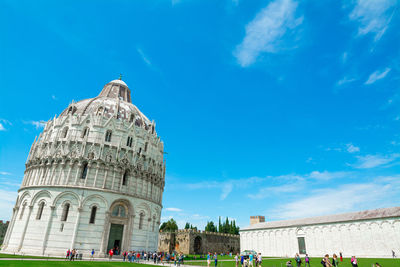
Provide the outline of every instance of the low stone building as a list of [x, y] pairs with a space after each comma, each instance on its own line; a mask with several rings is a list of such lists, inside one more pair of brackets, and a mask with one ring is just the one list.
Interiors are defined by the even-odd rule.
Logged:
[[392, 207], [373, 210], [323, 216], [291, 220], [264, 222], [263, 216], [253, 216], [251, 219], [251, 225], [240, 230], [241, 250], [254, 250], [261, 253], [263, 256], [292, 257], [297, 253], [302, 254], [308, 254], [315, 257], [320, 257], [325, 254], [330, 254], [342, 252], [344, 257], [350, 257], [354, 255], [361, 257], [392, 257], [392, 250], [400, 255], [400, 207]]
[[182, 230], [179, 230], [175, 232], [160, 232], [159, 237], [158, 250], [162, 252], [168, 252], [170, 253], [174, 251], [185, 254], [204, 254], [209, 252], [226, 253], [233, 252], [231, 253], [236, 253], [240, 252], [240, 236], [230, 234], [209, 232], [203, 231], [198, 231], [190, 229], [186, 229]]

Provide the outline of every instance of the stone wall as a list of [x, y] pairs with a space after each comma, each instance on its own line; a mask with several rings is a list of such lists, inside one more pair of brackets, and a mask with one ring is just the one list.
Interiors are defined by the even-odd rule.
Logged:
[[159, 243], [158, 250], [162, 252], [170, 252], [174, 251], [185, 254], [202, 254], [210, 252], [225, 253], [231, 252], [236, 253], [240, 252], [240, 236], [238, 235], [227, 234], [202, 231], [198, 231], [190, 229], [183, 230], [179, 230], [172, 233], [164, 232], [160, 232], [159, 237]]

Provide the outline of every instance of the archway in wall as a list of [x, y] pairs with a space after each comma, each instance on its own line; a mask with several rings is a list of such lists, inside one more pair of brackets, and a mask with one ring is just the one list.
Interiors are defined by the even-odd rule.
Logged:
[[201, 254], [202, 252], [202, 238], [199, 236], [197, 236], [194, 240], [194, 253], [197, 254]]

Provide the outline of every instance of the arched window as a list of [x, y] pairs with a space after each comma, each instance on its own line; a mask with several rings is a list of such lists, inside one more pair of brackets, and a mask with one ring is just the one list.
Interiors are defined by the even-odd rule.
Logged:
[[127, 143], [126, 144], [127, 146], [132, 147], [133, 138], [129, 136], [127, 139]]
[[85, 127], [82, 132], [81, 138], [86, 138], [84, 137], [88, 136], [89, 132], [89, 128], [87, 127]]
[[93, 206], [91, 210], [91, 213], [89, 222], [90, 224], [94, 224], [95, 223], [95, 219], [97, 210], [97, 207], [95, 206]]
[[103, 111], [103, 107], [99, 107], [97, 111], [96, 115], [102, 115]]
[[121, 217], [125, 217], [126, 215], [126, 211], [124, 206], [120, 205], [116, 205], [113, 209], [112, 214], [112, 216]]
[[126, 185], [127, 183], [129, 172], [127, 169], [124, 173], [122, 180], [122, 185]]
[[37, 220], [40, 220], [42, 216], [43, 211], [45, 203], [43, 202], [42, 201], [39, 205], [38, 210], [36, 217]]
[[107, 130], [105, 137], [105, 141], [107, 142], [111, 142], [112, 132], [111, 130]]
[[62, 132], [62, 136], [61, 134], [62, 138], [66, 138], [68, 133], [68, 127], [64, 127], [63, 131]]
[[134, 113], [133, 115], [132, 113], [130, 116], [129, 122], [132, 123], [135, 117]]
[[26, 205], [26, 201], [23, 205], [21, 210], [19, 219], [21, 220], [23, 217], [24, 212], [27, 204]]
[[61, 221], [67, 221], [69, 211], [70, 207], [70, 204], [68, 203], [66, 203], [63, 208], [62, 216], [61, 217]]
[[144, 213], [140, 213], [139, 222], [139, 229], [143, 229], [144, 215]]
[[83, 165], [82, 169], [81, 178], [81, 179], [85, 179], [87, 175], [88, 169], [88, 164], [86, 161]]

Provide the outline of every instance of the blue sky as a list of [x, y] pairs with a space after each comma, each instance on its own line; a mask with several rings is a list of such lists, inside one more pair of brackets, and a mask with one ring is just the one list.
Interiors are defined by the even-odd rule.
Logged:
[[8, 219], [24, 172], [24, 163], [34, 138], [42, 129], [43, 123], [58, 114], [72, 101], [96, 96], [106, 83], [122, 74], [133, 94], [133, 103], [157, 124], [157, 131], [165, 143], [167, 170], [162, 215], [164, 221], [173, 216], [182, 227], [187, 220], [200, 228], [209, 220], [217, 221], [219, 216], [234, 218], [241, 227], [247, 226], [250, 215], [265, 215], [267, 221], [328, 214], [400, 205], [400, 63], [400, 20], [398, 4], [395, 0], [366, 1], [225, 0], [121, 1], [0, 1], [0, 163], [0, 219]]

